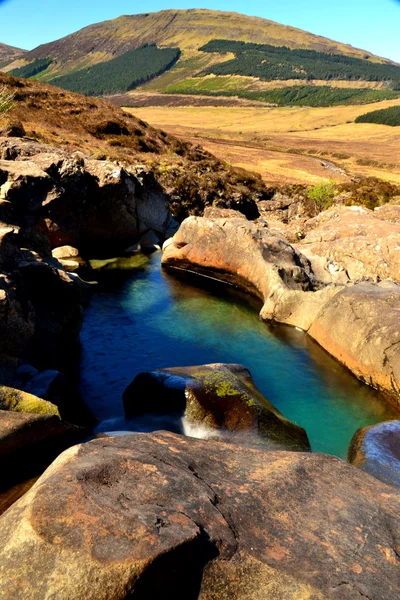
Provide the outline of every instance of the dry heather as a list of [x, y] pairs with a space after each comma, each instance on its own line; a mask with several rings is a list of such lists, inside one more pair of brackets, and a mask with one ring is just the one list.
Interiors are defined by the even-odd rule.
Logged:
[[[155, 126], [163, 127], [167, 131], [188, 141], [200, 143], [208, 150], [234, 165], [260, 173], [266, 182], [276, 184], [291, 182], [309, 184], [332, 178], [340, 182], [348, 180], [354, 175], [379, 178], [400, 184], [400, 129], [371, 124], [355, 124], [354, 119], [360, 114], [376, 109], [400, 104], [400, 99], [367, 105], [318, 108], [222, 107], [155, 107], [128, 109]], [[339, 169], [332, 168], [331, 163]]]

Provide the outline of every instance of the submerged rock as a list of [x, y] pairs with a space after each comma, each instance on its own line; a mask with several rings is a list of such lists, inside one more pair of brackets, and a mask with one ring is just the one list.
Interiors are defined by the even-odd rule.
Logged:
[[350, 463], [366, 472], [387, 484], [400, 487], [400, 421], [394, 420], [359, 429], [354, 435], [349, 446], [348, 459]]
[[287, 419], [261, 394], [254, 384], [250, 373], [243, 365], [225, 364], [212, 364], [190, 367], [178, 367], [142, 373], [137, 376], [124, 392], [123, 399], [126, 416], [131, 417], [148, 413], [181, 413], [183, 417], [183, 428], [187, 434], [196, 437], [217, 438], [252, 445], [258, 445], [271, 450], [281, 450], [307, 451], [311, 448], [305, 430]]
[[27, 600], [52, 597], [79, 600], [159, 600], [163, 599], [242, 600], [354, 599], [364, 597], [374, 600], [396, 600], [399, 596], [400, 495], [396, 489], [378, 482], [361, 471], [332, 456], [308, 453], [265, 452], [228, 444], [196, 440], [165, 433], [99, 439], [70, 449], [60, 456], [31, 489], [0, 518], [0, 597]]

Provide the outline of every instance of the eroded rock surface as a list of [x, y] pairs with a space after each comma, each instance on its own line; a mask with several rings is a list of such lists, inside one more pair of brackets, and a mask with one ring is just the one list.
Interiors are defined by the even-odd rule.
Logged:
[[349, 448], [348, 455], [348, 459], [350, 463], [366, 472], [387, 484], [400, 487], [400, 421], [394, 420], [359, 429], [352, 438]]
[[396, 489], [385, 485], [335, 457], [309, 453], [264, 452], [223, 443], [207, 442], [164, 433], [100, 439], [72, 448], [59, 457], [32, 489], [0, 518], [0, 597], [30, 600], [41, 598], [73, 598], [77, 600], [159, 600], [167, 598], [191, 600], [253, 600], [344, 599], [397, 600], [400, 593], [399, 557], [400, 543], [400, 495]]
[[358, 206], [347, 207], [335, 206], [325, 211], [305, 224], [305, 236], [296, 246], [298, 250], [307, 254], [313, 264], [312, 255], [325, 258], [331, 263], [344, 270], [349, 280], [354, 281], [365, 279], [376, 281], [388, 278], [400, 281], [400, 226], [399, 207], [388, 205], [374, 211]]
[[127, 418], [147, 413], [182, 413], [184, 433], [196, 437], [205, 437], [219, 439], [276, 450], [309, 451], [310, 447], [306, 431], [285, 418], [257, 389], [248, 370], [241, 365], [227, 364], [212, 364], [192, 367], [179, 367], [142, 373], [137, 376], [124, 393], [124, 407]]
[[395, 405], [400, 406], [400, 329], [399, 325], [400, 309], [400, 285], [390, 282], [383, 282], [378, 284], [363, 283], [345, 288], [337, 294], [323, 307], [309, 330], [309, 334], [324, 348], [363, 381], [388, 395]]

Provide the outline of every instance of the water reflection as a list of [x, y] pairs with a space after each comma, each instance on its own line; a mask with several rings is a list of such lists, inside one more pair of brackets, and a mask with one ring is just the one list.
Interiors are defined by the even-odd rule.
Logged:
[[131, 430], [158, 429], [160, 424], [129, 423], [124, 420], [121, 397], [125, 388], [140, 370], [218, 362], [241, 362], [249, 368], [259, 389], [286, 416], [307, 429], [313, 449], [344, 456], [351, 437], [357, 428], [395, 416], [375, 391], [360, 383], [307, 336], [293, 328], [283, 326], [268, 327], [258, 319], [260, 302], [229, 287], [196, 278], [189, 281], [160, 270], [160, 255], [156, 254], [129, 274], [117, 274], [111, 270], [102, 272], [99, 289], [87, 310], [82, 335], [81, 392], [92, 410], [101, 421], [99, 429], [111, 431], [116, 429]]

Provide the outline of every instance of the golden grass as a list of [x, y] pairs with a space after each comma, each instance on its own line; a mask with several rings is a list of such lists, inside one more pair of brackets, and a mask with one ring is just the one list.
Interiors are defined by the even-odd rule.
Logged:
[[297, 182], [305, 183], [330, 177], [341, 180], [343, 176], [329, 171], [311, 157], [330, 161], [352, 174], [378, 177], [396, 183], [400, 183], [400, 128], [369, 124], [355, 124], [354, 120], [358, 115], [377, 109], [400, 104], [400, 99], [366, 105], [322, 108], [214, 107], [157, 107], [126, 109], [151, 124], [192, 141], [196, 140], [218, 157], [226, 159], [234, 165], [257, 171], [269, 182], [281, 182], [291, 178]]

